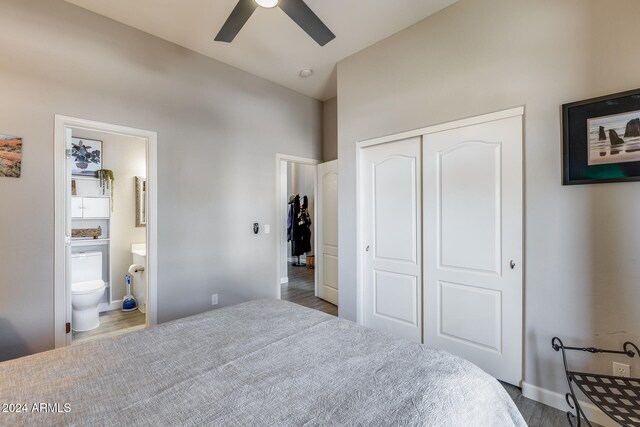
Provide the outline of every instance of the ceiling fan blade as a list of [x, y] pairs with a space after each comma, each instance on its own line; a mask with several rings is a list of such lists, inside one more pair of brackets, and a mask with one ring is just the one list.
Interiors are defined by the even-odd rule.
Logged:
[[257, 7], [258, 7], [254, 0], [240, 0], [228, 18], [215, 38], [216, 41], [220, 41], [230, 43], [236, 36], [251, 16]]
[[331, 31], [307, 5], [303, 0], [280, 0], [278, 6], [311, 37], [322, 47], [335, 38], [335, 36]]

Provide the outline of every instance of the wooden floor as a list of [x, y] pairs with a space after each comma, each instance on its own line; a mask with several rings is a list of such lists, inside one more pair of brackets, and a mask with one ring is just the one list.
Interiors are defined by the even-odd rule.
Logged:
[[[535, 427], [565, 427], [570, 425], [567, 419], [566, 412], [559, 410], [524, 397], [520, 389], [509, 384], [501, 383], [507, 391], [515, 403], [526, 422], [528, 426]], [[597, 424], [591, 422], [593, 427], [601, 427]], [[566, 410], [569, 410], [568, 405]]]
[[305, 266], [299, 267], [295, 267], [289, 264], [288, 271], [288, 278], [289, 282], [281, 285], [281, 299], [293, 302], [303, 306], [318, 310], [334, 316], [338, 316], [338, 307], [315, 296], [315, 284], [314, 280], [315, 270], [306, 268]]
[[116, 310], [100, 313], [100, 326], [92, 331], [80, 332], [72, 331], [72, 344], [75, 344], [109, 336], [113, 336], [131, 332], [145, 327], [145, 315], [138, 310], [130, 312], [122, 312], [120, 309]]

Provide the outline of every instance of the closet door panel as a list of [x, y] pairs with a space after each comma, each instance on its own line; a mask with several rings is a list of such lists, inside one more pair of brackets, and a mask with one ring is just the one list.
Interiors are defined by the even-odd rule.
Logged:
[[360, 164], [360, 188], [362, 213], [363, 259], [363, 283], [362, 288], [363, 310], [363, 321], [366, 326], [418, 342], [422, 341], [421, 236], [422, 219], [421, 214], [421, 138], [417, 137], [368, 147], [362, 149]]
[[471, 361], [498, 379], [516, 385], [522, 380], [522, 227], [522, 116], [518, 116], [441, 131], [424, 136], [424, 306], [425, 310], [424, 341], [426, 345], [446, 350]]
[[373, 193], [373, 223], [375, 228], [373, 238], [374, 257], [378, 260], [386, 260], [400, 262], [416, 263], [417, 257], [417, 212], [416, 208], [417, 196], [416, 164], [418, 159], [401, 155], [393, 155], [372, 166], [373, 181], [372, 185]]
[[[462, 144], [440, 154], [438, 158], [438, 202], [439, 210], [438, 214], [441, 246], [440, 251], [440, 263], [442, 267], [469, 269], [499, 274], [501, 249], [500, 240], [500, 209], [501, 197], [500, 178], [501, 174], [500, 165], [501, 148], [499, 144], [474, 141]], [[459, 235], [465, 235], [465, 245], [459, 245]]]

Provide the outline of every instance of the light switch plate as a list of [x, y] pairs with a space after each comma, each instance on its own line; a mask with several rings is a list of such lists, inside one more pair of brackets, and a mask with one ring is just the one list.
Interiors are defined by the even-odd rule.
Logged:
[[218, 304], [218, 294], [213, 294], [212, 297], [212, 306], [214, 306]]

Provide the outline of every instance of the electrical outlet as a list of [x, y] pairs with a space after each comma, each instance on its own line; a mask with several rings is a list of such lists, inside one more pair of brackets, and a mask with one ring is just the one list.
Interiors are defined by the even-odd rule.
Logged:
[[214, 306], [218, 304], [218, 294], [213, 294], [212, 297], [212, 306]]
[[613, 362], [613, 375], [619, 377], [630, 377], [630, 365], [620, 363], [616, 362]]

